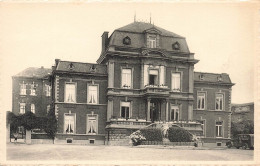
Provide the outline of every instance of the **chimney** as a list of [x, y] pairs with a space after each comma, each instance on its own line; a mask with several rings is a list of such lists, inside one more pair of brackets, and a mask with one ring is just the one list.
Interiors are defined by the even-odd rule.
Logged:
[[108, 33], [110, 33], [106, 31], [102, 34], [101, 38], [102, 36], [102, 48], [101, 53], [102, 53], [106, 50], [108, 43]]
[[58, 64], [60, 60], [61, 59], [55, 59], [55, 64], [56, 68]]

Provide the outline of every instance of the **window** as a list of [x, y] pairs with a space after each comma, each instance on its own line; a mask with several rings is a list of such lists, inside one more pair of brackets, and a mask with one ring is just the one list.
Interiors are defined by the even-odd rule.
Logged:
[[206, 96], [205, 92], [198, 92], [197, 101], [197, 109], [202, 110], [206, 109], [205, 108], [205, 96]]
[[98, 104], [98, 86], [96, 85], [89, 85], [88, 88], [88, 103], [91, 104]]
[[217, 121], [216, 124], [216, 137], [223, 137], [223, 127], [222, 126], [223, 122], [221, 121]]
[[199, 120], [200, 124], [201, 122], [202, 131], [203, 133], [202, 134], [205, 138], [206, 136], [206, 130], [205, 126], [206, 124], [206, 120]]
[[91, 134], [94, 135], [98, 133], [98, 116], [93, 114], [94, 115], [87, 115], [87, 134]]
[[75, 123], [76, 125], [75, 120], [75, 114], [65, 114], [64, 119], [64, 133], [68, 134], [72, 134], [75, 133]]
[[66, 83], [65, 86], [65, 102], [75, 103], [76, 101], [76, 84], [74, 83]]
[[172, 90], [176, 92], [180, 92], [181, 89], [180, 84], [181, 86], [181, 81], [180, 76], [181, 78], [181, 73], [172, 73]]
[[24, 83], [20, 84], [20, 95], [26, 95], [26, 84], [23, 82]]
[[131, 88], [132, 86], [132, 70], [130, 69], [122, 69], [122, 75], [121, 79], [122, 77], [121, 86], [124, 88]]
[[50, 105], [47, 105], [47, 113], [49, 113], [50, 109]]
[[25, 103], [20, 103], [20, 113], [23, 114], [25, 113]]
[[171, 108], [171, 113], [170, 111], [171, 115], [170, 113], [171, 121], [179, 121], [179, 106], [175, 105], [172, 105]]
[[35, 113], [35, 105], [33, 104], [31, 104], [31, 112], [34, 113]]
[[220, 93], [219, 93], [217, 94], [216, 95], [216, 110], [223, 110], [223, 101], [224, 95]]
[[46, 96], [51, 96], [51, 86], [49, 85], [45, 85], [46, 89]]
[[35, 96], [36, 94], [36, 84], [34, 82], [31, 84], [30, 95]]
[[154, 37], [150, 36], [148, 39], [148, 47], [151, 48], [156, 48], [156, 37]]
[[158, 70], [149, 70], [149, 85], [158, 85]]
[[130, 102], [121, 102], [121, 117], [127, 119], [130, 117]]

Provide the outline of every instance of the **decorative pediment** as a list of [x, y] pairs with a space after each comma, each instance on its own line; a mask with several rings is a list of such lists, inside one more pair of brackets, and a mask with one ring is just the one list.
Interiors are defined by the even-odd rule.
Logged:
[[161, 34], [162, 32], [157, 29], [153, 27], [153, 28], [148, 29], [144, 31], [145, 33], [156, 34]]
[[156, 50], [143, 50], [142, 53], [142, 55], [146, 56], [151, 55], [159, 55], [163, 57], [165, 57], [165, 55], [162, 51]]

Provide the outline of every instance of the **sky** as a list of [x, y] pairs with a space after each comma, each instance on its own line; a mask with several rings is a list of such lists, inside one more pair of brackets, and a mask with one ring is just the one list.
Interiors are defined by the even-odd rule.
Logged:
[[133, 22], [135, 13], [137, 21], [149, 22], [151, 14], [152, 21], [155, 25], [185, 37], [191, 52], [195, 53], [195, 58], [201, 61], [195, 65], [195, 71], [219, 73], [228, 73], [232, 81], [235, 85], [232, 89], [232, 103], [245, 103], [254, 101], [254, 78], [256, 43], [256, 5], [252, 3], [140, 3], [106, 3], [102, 2], [90, 3], [73, 3], [0, 3], [0, 64], [1, 78], [0, 78], [2, 110], [7, 111], [12, 109], [12, 76], [29, 67], [40, 67], [51, 68], [56, 59], [84, 62], [95, 63], [100, 54], [101, 48], [101, 36], [104, 31], [108, 31], [110, 36], [114, 30]]

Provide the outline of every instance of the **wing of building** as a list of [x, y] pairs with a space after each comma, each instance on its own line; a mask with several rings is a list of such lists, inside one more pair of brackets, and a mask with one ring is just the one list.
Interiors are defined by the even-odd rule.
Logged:
[[[222, 74], [194, 72], [194, 65], [199, 62], [194, 57], [194, 53], [190, 52], [185, 38], [181, 36], [149, 23], [139, 22], [135, 22], [117, 29], [109, 36], [108, 32], [104, 32], [102, 36], [102, 50], [96, 64], [77, 62], [64, 61], [56, 59], [55, 65], [52, 68], [52, 72], [50, 82], [52, 89], [52, 101], [54, 105], [58, 121], [58, 132], [56, 136], [56, 143], [65, 143], [69, 140], [75, 143], [116, 144], [122, 144], [126, 143], [127, 137], [132, 132], [136, 130], [152, 124], [157, 125], [164, 123], [171, 125], [176, 124], [201, 137], [205, 144], [222, 145], [230, 138], [231, 110], [231, 87], [234, 85], [227, 74], [223, 73]], [[13, 107], [13, 111], [17, 112], [18, 107]], [[16, 100], [12, 105], [17, 105]]]

